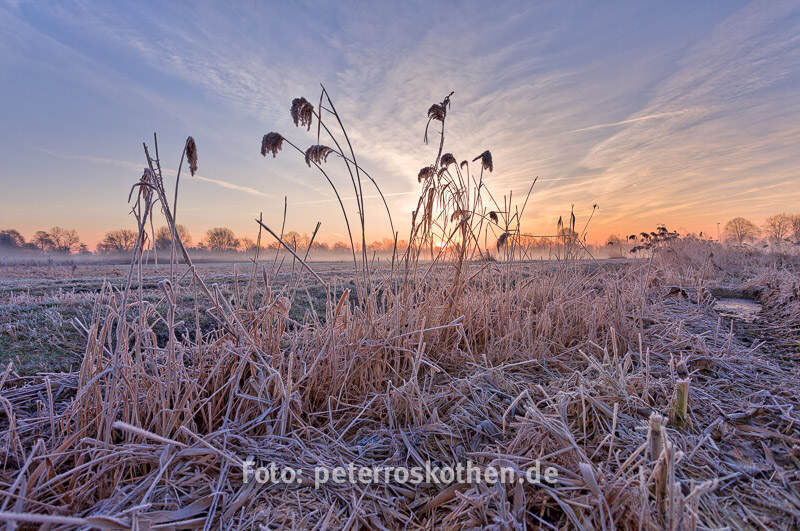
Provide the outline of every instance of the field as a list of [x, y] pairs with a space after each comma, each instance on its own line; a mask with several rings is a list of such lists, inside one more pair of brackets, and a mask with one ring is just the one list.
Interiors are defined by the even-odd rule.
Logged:
[[[600, 261], [584, 260], [464, 264], [464, 289], [447, 299], [455, 265], [441, 264], [406, 294], [386, 264], [372, 272], [377, 288], [358, 303], [351, 265], [312, 264], [331, 289], [329, 296], [300, 265], [285, 262], [280, 273], [267, 261], [253, 274], [252, 264], [203, 264], [197, 271], [231, 311], [228, 326], [242, 326], [247, 332], [222, 328], [209, 312], [197, 315], [191, 279], [185, 277], [181, 296], [171, 302], [159, 280], [169, 277], [169, 267], [143, 267], [141, 290], [128, 311], [134, 324], [143, 310], [173, 323], [171, 327], [150, 325], [151, 346], [132, 341], [126, 358], [115, 360], [108, 348], [119, 325], [119, 300], [128, 270], [127, 266], [5, 266], [0, 273], [3, 373], [4, 510], [57, 526], [184, 528], [220, 521], [245, 528], [259, 523], [298, 528], [562, 527], [605, 528], [792, 528], [800, 523], [800, 426], [798, 262], [790, 257], [744, 253], [712, 244], [678, 241], [642, 260]], [[343, 464], [413, 466], [429, 461], [441, 465], [464, 461], [524, 468], [536, 460], [559, 471], [557, 483], [536, 485], [328, 484], [318, 488], [309, 483], [314, 466]], [[247, 458], [305, 471], [302, 484], [243, 483], [242, 460]], [[122, 364], [123, 382], [111, 379], [113, 362]], [[216, 305], [197, 296], [202, 311]], [[198, 322], [205, 338], [194, 341]]]
[[[333, 187], [346, 226], [353, 262], [324, 263], [307, 260], [314, 236], [303, 250], [262, 223], [252, 260], [235, 264], [193, 263], [174, 221], [181, 170], [169, 194], [155, 148], [144, 147], [147, 168], [131, 190], [131, 213], [139, 226], [129, 264], [37, 263], [0, 265], [0, 412], [2, 458], [0, 519], [36, 528], [165, 529], [794, 529], [800, 526], [800, 258], [678, 234], [662, 226], [638, 240], [636, 258], [597, 260], [584, 242], [596, 206], [580, 225], [573, 210], [556, 222], [556, 234], [537, 236], [549, 259], [532, 261], [534, 237], [523, 232], [524, 209], [535, 202], [534, 179], [525, 196], [493, 195], [483, 179], [494, 170], [490, 151], [462, 162], [443, 150], [450, 95], [428, 109], [428, 124], [440, 127], [434, 163], [418, 171], [419, 197], [406, 240], [401, 241], [384, 200], [395, 247], [389, 257], [368, 254], [363, 190], [381, 188], [360, 166], [331, 99], [323, 87], [318, 110], [303, 97], [292, 101], [293, 123], [309, 133], [316, 124], [317, 143], [304, 151], [276, 131], [263, 135], [261, 155], [293, 150]], [[147, 230], [162, 217], [173, 240], [168, 264], [149, 265]], [[359, 208], [348, 212], [325, 166], [329, 155], [342, 160]], [[193, 174], [198, 163], [196, 142], [189, 136], [180, 157]], [[277, 242], [279, 254], [261, 254], [262, 247]], [[319, 144], [324, 131], [337, 149]], [[463, 466], [479, 472], [461, 480]]]
[[[104, 285], [120, 290], [124, 288], [129, 266], [76, 260], [66, 264], [13, 264], [0, 265], [0, 363], [4, 368], [13, 361], [15, 373], [24, 376], [30, 376], [42, 371], [73, 371], [79, 368], [86, 341], [85, 328], [92, 318], [92, 310]], [[245, 262], [197, 264], [197, 268], [209, 282], [219, 284], [225, 293], [231, 293], [237, 283], [244, 284], [251, 270]], [[157, 286], [169, 272], [169, 264], [158, 266], [144, 266], [142, 281], [143, 294], [147, 300], [156, 301], [161, 293]], [[350, 275], [353, 267], [344, 263], [327, 262], [314, 265], [326, 277], [336, 278], [342, 274]], [[276, 272], [274, 281], [285, 286], [292, 269], [289, 264]], [[292, 316], [301, 319], [303, 307], [308, 307], [306, 300], [292, 309]], [[214, 319], [203, 317], [200, 326], [211, 327]], [[183, 301], [191, 306], [194, 300], [193, 295], [187, 295]], [[194, 323], [192, 318], [187, 325], [190, 329]]]

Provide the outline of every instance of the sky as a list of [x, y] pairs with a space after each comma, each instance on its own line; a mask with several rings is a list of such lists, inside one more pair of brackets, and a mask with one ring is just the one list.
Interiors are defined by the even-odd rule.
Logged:
[[[276, 159], [259, 155], [261, 135], [276, 130], [303, 148], [316, 142], [315, 134], [293, 126], [289, 113], [292, 98], [303, 96], [316, 104], [324, 83], [344, 121], [359, 160], [382, 187], [403, 238], [418, 194], [417, 172], [434, 159], [436, 146], [422, 143], [428, 107], [452, 91], [445, 148], [459, 159], [471, 159], [487, 149], [493, 153], [494, 171], [485, 179], [494, 196], [524, 196], [533, 178], [539, 176], [522, 222], [528, 233], [554, 234], [557, 219], [574, 207], [580, 226], [598, 204], [589, 229], [590, 242], [666, 225], [671, 229], [716, 235], [717, 223], [741, 215], [759, 223], [774, 213], [800, 211], [800, 3], [779, 1], [635, 2], [252, 2], [33, 2], [0, 0], [0, 185], [0, 228], [15, 228], [27, 236], [55, 225], [75, 229], [92, 248], [108, 229], [136, 227], [126, 199], [145, 165], [142, 147], [157, 131], [162, 162], [171, 189], [186, 136], [194, 136], [199, 152], [199, 174], [181, 177], [177, 222], [186, 224], [196, 242], [211, 227], [224, 226], [252, 239], [258, 230], [254, 221], [261, 211], [268, 226], [280, 226], [287, 197], [286, 229], [310, 233], [319, 220], [324, 241], [344, 240], [344, 223], [329, 185], [299, 157], [285, 149]], [[367, 191], [366, 219], [369, 241], [391, 236], [380, 200]], [[356, 207], [344, 166], [334, 161], [328, 167], [352, 213]]]

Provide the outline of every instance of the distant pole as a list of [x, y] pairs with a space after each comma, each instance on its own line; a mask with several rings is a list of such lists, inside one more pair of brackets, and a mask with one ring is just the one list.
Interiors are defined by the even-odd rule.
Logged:
[[720, 236], [720, 222], [717, 222], [717, 230], [718, 237], [717, 239], [719, 243], [721, 241]]

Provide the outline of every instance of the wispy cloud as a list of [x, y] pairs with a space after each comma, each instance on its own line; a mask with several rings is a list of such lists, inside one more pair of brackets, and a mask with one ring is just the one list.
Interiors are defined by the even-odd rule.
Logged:
[[[334, 97], [362, 165], [379, 181], [400, 226], [415, 204], [417, 170], [435, 158], [436, 146], [421, 143], [427, 107], [455, 89], [444, 147], [462, 161], [490, 148], [496, 168], [486, 181], [496, 195], [525, 193], [534, 175], [539, 177], [525, 223], [549, 228], [571, 204], [588, 212], [596, 201], [602, 206], [592, 225], [601, 232], [658, 222], [707, 224], [734, 213], [757, 217], [798, 204], [796, 153], [800, 133], [800, 8], [793, 4], [728, 2], [711, 6], [669, 5], [638, 9], [627, 3], [596, 8], [590, 1], [569, 10], [558, 4], [516, 4], [488, 12], [481, 3], [463, 3], [456, 18], [448, 6], [425, 6], [398, 14], [389, 5], [361, 11], [331, 3], [311, 11], [299, 4], [233, 5], [225, 9], [199, 2], [191, 10], [167, 4], [157, 11], [137, 4], [10, 5], [1, 21], [12, 36], [10, 45], [0, 47], [0, 59], [12, 76], [52, 80], [81, 89], [57, 92], [75, 94], [68, 106], [48, 105], [47, 92], [35, 102], [52, 116], [30, 125], [31, 112], [14, 118], [15, 129], [36, 128], [0, 147], [12, 166], [26, 169], [13, 153], [31, 144], [61, 150], [40, 131], [58, 130], [63, 143], [74, 133], [84, 142], [134, 142], [160, 125], [178, 139], [191, 132], [201, 143], [203, 160], [219, 160], [226, 179], [203, 177], [198, 180], [244, 194], [241, 203], [219, 209], [220, 223], [235, 224], [243, 208], [260, 208], [253, 199], [289, 198], [299, 220], [309, 217], [338, 220], [337, 206], [323, 180], [289, 152], [266, 162], [256, 154], [257, 139], [275, 129], [302, 146], [317, 142], [314, 134], [292, 127], [288, 114], [289, 101], [299, 95], [316, 101], [321, 80]], [[349, 177], [342, 167], [330, 165], [331, 174], [349, 206], [354, 205]], [[79, 160], [141, 170], [141, 164], [86, 156]], [[622, 21], [634, 30], [623, 35], [611, 34], [608, 29]], [[429, 26], [430, 20], [449, 20], [445, 25]], [[124, 90], [125, 98], [102, 99]], [[328, 230], [343, 232], [334, 220]], [[78, 117], [64, 114], [74, 106]]]
[[212, 183], [221, 187], [242, 192], [259, 197], [273, 198], [274, 196], [260, 191], [250, 187], [240, 185], [222, 180], [205, 177], [198, 174], [196, 174], [192, 177], [202, 181]]
[[689, 111], [683, 110], [678, 111], [662, 112], [628, 119], [615, 122], [594, 125], [572, 130], [571, 133], [583, 132], [612, 127], [617, 127], [642, 121], [655, 119], [684, 114]]
[[[38, 151], [42, 152], [54, 157], [65, 159], [80, 160], [96, 164], [109, 165], [135, 170], [144, 171], [143, 165], [128, 161], [99, 157], [88, 155], [58, 153], [44, 148], [37, 148]], [[276, 197], [251, 187], [245, 186], [228, 181], [195, 174], [189, 179], [197, 179], [201, 181], [210, 183], [224, 188], [241, 192], [258, 197], [272, 198]], [[172, 174], [176, 173], [177, 169], [163, 167], [162, 171]]]

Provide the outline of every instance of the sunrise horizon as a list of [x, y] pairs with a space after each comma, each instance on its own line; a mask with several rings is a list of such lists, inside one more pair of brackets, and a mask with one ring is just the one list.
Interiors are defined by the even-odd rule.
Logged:
[[800, 529], [800, 4], [797, 0], [614, 1], [578, 0], [406, 0], [216, 0], [0, 0], [0, 374], [0, 525], [7, 529], [400, 530], [703, 530]]
[[[316, 142], [316, 132], [295, 127], [288, 112], [292, 99], [304, 96], [316, 106], [321, 82], [335, 101], [360, 162], [381, 187], [402, 240], [422, 187], [417, 181], [418, 169], [434, 162], [437, 146], [423, 143], [428, 108], [452, 91], [445, 150], [466, 161], [490, 149], [495, 165], [484, 181], [495, 196], [524, 196], [534, 178], [538, 178], [521, 224], [522, 232], [555, 235], [557, 220], [574, 210], [579, 223], [591, 217], [586, 241], [601, 244], [613, 235], [624, 237], [664, 225], [679, 232], [718, 236], [718, 227], [741, 215], [761, 227], [769, 216], [794, 213], [800, 197], [796, 159], [800, 112], [800, 48], [795, 39], [800, 13], [791, 3], [710, 2], [702, 5], [648, 6], [629, 4], [564, 8], [546, 3], [484, 13], [474, 3], [459, 6], [463, 16], [439, 28], [422, 29], [421, 21], [448, 9], [440, 6], [423, 15], [412, 9], [395, 15], [391, 26], [381, 25], [383, 11], [325, 4], [315, 7], [320, 17], [303, 17], [303, 5], [260, 6], [248, 18], [240, 5], [223, 12], [202, 3], [189, 10], [173, 5], [155, 11], [144, 6], [50, 5], [10, 1], [0, 4], [0, 21], [9, 30], [0, 41], [6, 131], [13, 132], [0, 146], [0, 178], [9, 192], [0, 197], [0, 230], [17, 230], [27, 239], [54, 226], [74, 229], [92, 251], [110, 230], [136, 229], [127, 196], [146, 166], [142, 146], [158, 134], [167, 188], [172, 188], [184, 141], [192, 135], [198, 146], [200, 164], [196, 176], [181, 175], [179, 216], [197, 243], [212, 227], [228, 227], [240, 238], [255, 239], [259, 229], [253, 219], [262, 213], [268, 226], [282, 225], [286, 197], [286, 230], [310, 234], [319, 220], [318, 242], [346, 241], [346, 231], [336, 198], [323, 178], [292, 153], [261, 157], [258, 146], [263, 133], [278, 131], [303, 149]], [[380, 197], [372, 190], [365, 194], [366, 240], [393, 238]], [[356, 206], [345, 165], [333, 159], [327, 166], [347, 208]], [[611, 29], [624, 20], [626, 31]]]

